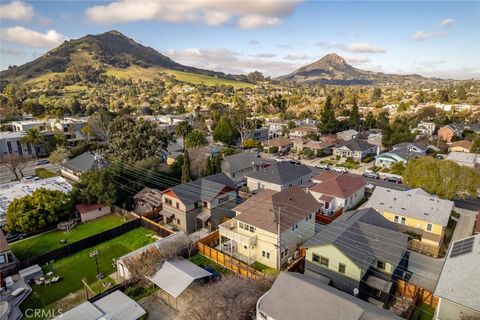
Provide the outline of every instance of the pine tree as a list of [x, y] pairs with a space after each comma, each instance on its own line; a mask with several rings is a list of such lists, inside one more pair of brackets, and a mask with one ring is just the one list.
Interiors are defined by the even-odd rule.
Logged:
[[359, 111], [356, 98], [355, 97], [352, 108], [349, 115], [349, 124], [350, 128], [358, 130], [358, 129], [360, 125], [360, 118]]
[[320, 119], [319, 130], [320, 130], [322, 134], [327, 134], [334, 133], [337, 131], [338, 123], [335, 117], [335, 114], [331, 103], [332, 99], [331, 96], [327, 96], [327, 98], [323, 109], [320, 115]]
[[181, 183], [186, 183], [190, 182], [191, 178], [190, 169], [190, 160], [189, 156], [188, 151], [185, 151], [183, 164], [182, 169]]

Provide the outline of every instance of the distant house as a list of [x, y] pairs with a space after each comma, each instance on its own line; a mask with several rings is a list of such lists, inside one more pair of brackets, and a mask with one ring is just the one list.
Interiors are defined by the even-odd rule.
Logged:
[[359, 132], [353, 129], [350, 129], [348, 130], [336, 133], [337, 138], [344, 141], [348, 141], [354, 139], [358, 137]]
[[473, 142], [466, 140], [461, 140], [453, 142], [449, 145], [448, 152], [464, 152], [469, 153], [473, 146]]
[[118, 290], [92, 302], [86, 301], [67, 311], [63, 311], [60, 316], [53, 319], [56, 320], [75, 320], [79, 319], [86, 320], [111, 319], [120, 320], [136, 320], [141, 318], [147, 313], [139, 304], [119, 290]]
[[333, 147], [333, 155], [338, 156], [341, 158], [350, 158], [354, 161], [360, 162], [368, 156], [371, 155], [376, 155], [377, 151], [377, 147], [363, 140], [357, 139], [351, 139], [353, 140], [346, 141], [337, 145]]
[[355, 175], [345, 174], [340, 174], [332, 172], [324, 172], [311, 178], [312, 182], [316, 184], [308, 188], [308, 190], [318, 202], [322, 203], [322, 214], [330, 215], [341, 209], [345, 210], [345, 211], [355, 207], [364, 197], [366, 184], [363, 178]]
[[425, 145], [414, 143], [405, 142], [394, 145], [390, 151], [381, 154], [375, 157], [375, 166], [385, 168], [391, 168], [392, 164], [401, 162], [406, 165], [410, 159], [419, 157], [426, 156], [429, 147]]
[[16, 260], [7, 241], [3, 232], [4, 231], [0, 229], [0, 273], [5, 274], [10, 270], [14, 269], [16, 266]]
[[272, 139], [262, 142], [263, 147], [268, 149], [271, 147], [277, 147], [279, 153], [285, 153], [289, 152], [294, 145], [294, 140], [284, 137], [278, 137], [273, 139]]
[[463, 152], [450, 152], [445, 159], [448, 160], [453, 161], [460, 165], [465, 166], [472, 168], [476, 168], [480, 166], [480, 154]]
[[87, 151], [78, 156], [63, 163], [60, 167], [61, 175], [66, 178], [76, 182], [80, 181], [80, 178], [83, 173], [90, 170], [100, 170], [106, 168], [110, 163], [100, 155], [91, 151]]
[[375, 209], [388, 220], [400, 225], [407, 231], [413, 232], [417, 234], [421, 237], [421, 242], [436, 248], [440, 247], [443, 242], [445, 232], [453, 207], [453, 202], [433, 196], [420, 188], [403, 191], [385, 188], [377, 186], [367, 204], [367, 206]]
[[264, 141], [268, 139], [269, 132], [269, 128], [258, 128], [251, 131], [246, 138], [252, 139], [258, 141]]
[[187, 183], [178, 185], [164, 191], [162, 195], [162, 205], [163, 209], [160, 212], [163, 218], [164, 223], [187, 233], [191, 233], [204, 228], [216, 228], [223, 221], [224, 217], [229, 218], [234, 217], [234, 212], [230, 210], [237, 204], [237, 186], [234, 181], [223, 173], [212, 175]]
[[383, 136], [381, 132], [376, 132], [372, 133], [369, 133], [368, 137], [367, 138], [367, 142], [373, 145], [377, 146], [378, 150], [380, 151], [384, 149], [383, 147], [382, 140]]
[[471, 124], [457, 123], [452, 123], [447, 125], [440, 128], [438, 132], [439, 139], [449, 143], [453, 142], [453, 138], [462, 138], [464, 131], [468, 130], [478, 134], [480, 133], [480, 124], [476, 123]]
[[314, 154], [320, 156], [320, 155], [324, 156], [332, 154], [332, 148], [334, 145], [334, 143], [330, 143], [326, 142], [310, 140], [300, 139], [296, 139], [294, 143], [294, 147], [297, 152], [302, 151], [308, 148], [314, 152]]
[[380, 306], [388, 302], [394, 294], [397, 280], [402, 276], [407, 266], [408, 240], [408, 235], [399, 232], [397, 226], [383, 217], [370, 207], [359, 210], [347, 212], [330, 224], [323, 226], [314, 237], [305, 243], [305, 274], [318, 278], [327, 283], [331, 283], [335, 287], [350, 294], [358, 293], [358, 297]]
[[300, 187], [296, 186], [280, 192], [269, 190], [263, 190], [239, 205], [232, 209], [236, 212], [235, 217], [219, 226], [220, 236], [220, 246], [221, 250], [249, 264], [257, 261], [272, 268], [279, 269], [290, 257], [294, 255], [298, 245], [313, 236], [315, 231], [315, 215], [319, 210], [321, 206], [311, 195]]
[[309, 133], [314, 133], [312, 134], [318, 135], [319, 134], [318, 129], [316, 126], [312, 125], [303, 125], [298, 127], [290, 129], [289, 136], [291, 138], [302, 138], [306, 137]]
[[425, 122], [421, 121], [417, 126], [417, 127], [412, 129], [412, 132], [416, 132], [421, 135], [428, 136], [432, 136], [435, 131], [436, 127], [435, 123], [433, 122]]
[[161, 209], [162, 205], [162, 193], [160, 190], [152, 188], [145, 187], [140, 191], [134, 195], [135, 206], [133, 210], [136, 213], [141, 215], [146, 213], [151, 212], [157, 209]]
[[97, 204], [76, 204], [75, 207], [79, 214], [82, 222], [85, 222], [96, 219], [109, 214], [111, 213], [111, 207], [107, 205]]
[[256, 153], [250, 152], [242, 152], [228, 156], [225, 156], [221, 162], [221, 166], [222, 172], [234, 181], [237, 182], [244, 181], [245, 175], [260, 169], [262, 165], [263, 161]]
[[332, 287], [323, 281], [304, 274], [289, 272], [281, 272], [276, 279], [271, 289], [260, 298], [257, 303], [256, 316], [256, 320], [289, 320], [293, 319], [300, 320], [310, 320], [314, 319], [331, 320], [371, 320], [375, 319], [390, 320], [400, 320], [403, 319], [390, 312]]
[[302, 165], [295, 165], [288, 162], [276, 162], [267, 167], [247, 175], [247, 186], [251, 192], [260, 189], [268, 189], [276, 191], [282, 191], [290, 187], [297, 185], [301, 185], [309, 182], [309, 180], [313, 174], [312, 170], [306, 166]]
[[480, 264], [480, 234], [456, 241], [451, 244], [434, 294], [439, 297], [438, 305], [435, 311], [435, 315], [434, 319], [448, 320], [467, 319], [480, 319], [480, 279], [478, 273], [478, 267]]

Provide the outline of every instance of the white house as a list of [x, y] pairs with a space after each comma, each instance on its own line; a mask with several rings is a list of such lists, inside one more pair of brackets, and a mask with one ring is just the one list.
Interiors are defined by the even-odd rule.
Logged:
[[297, 185], [302, 185], [309, 182], [309, 180], [313, 174], [312, 170], [306, 166], [302, 165], [295, 165], [288, 162], [276, 162], [273, 164], [260, 170], [247, 175], [247, 186], [251, 192], [260, 189], [268, 189], [276, 191], [282, 191], [290, 187]]

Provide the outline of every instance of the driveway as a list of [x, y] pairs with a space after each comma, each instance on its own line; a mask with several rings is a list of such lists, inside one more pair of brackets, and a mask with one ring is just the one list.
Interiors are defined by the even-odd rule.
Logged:
[[[152, 319], [173, 320], [177, 316], [177, 312], [171, 307], [164, 302], [159, 296], [159, 289], [157, 292], [138, 301], [139, 305], [146, 311], [147, 311], [149, 316], [148, 319]], [[166, 296], [166, 294], [163, 295]]]

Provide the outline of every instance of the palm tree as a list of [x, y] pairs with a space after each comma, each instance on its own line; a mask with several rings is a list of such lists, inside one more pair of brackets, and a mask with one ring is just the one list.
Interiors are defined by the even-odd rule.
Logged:
[[187, 122], [189, 121], [181, 121], [175, 128], [175, 135], [178, 137], [182, 137], [184, 142], [187, 135], [193, 130], [192, 126]]
[[185, 148], [195, 148], [207, 145], [208, 141], [205, 135], [201, 130], [195, 129], [187, 135], [184, 142]]
[[35, 156], [37, 156], [37, 146], [44, 142], [44, 137], [41, 133], [37, 128], [29, 128], [26, 133], [21, 139], [21, 143], [25, 144], [29, 144], [33, 146], [34, 146], [35, 152]]

